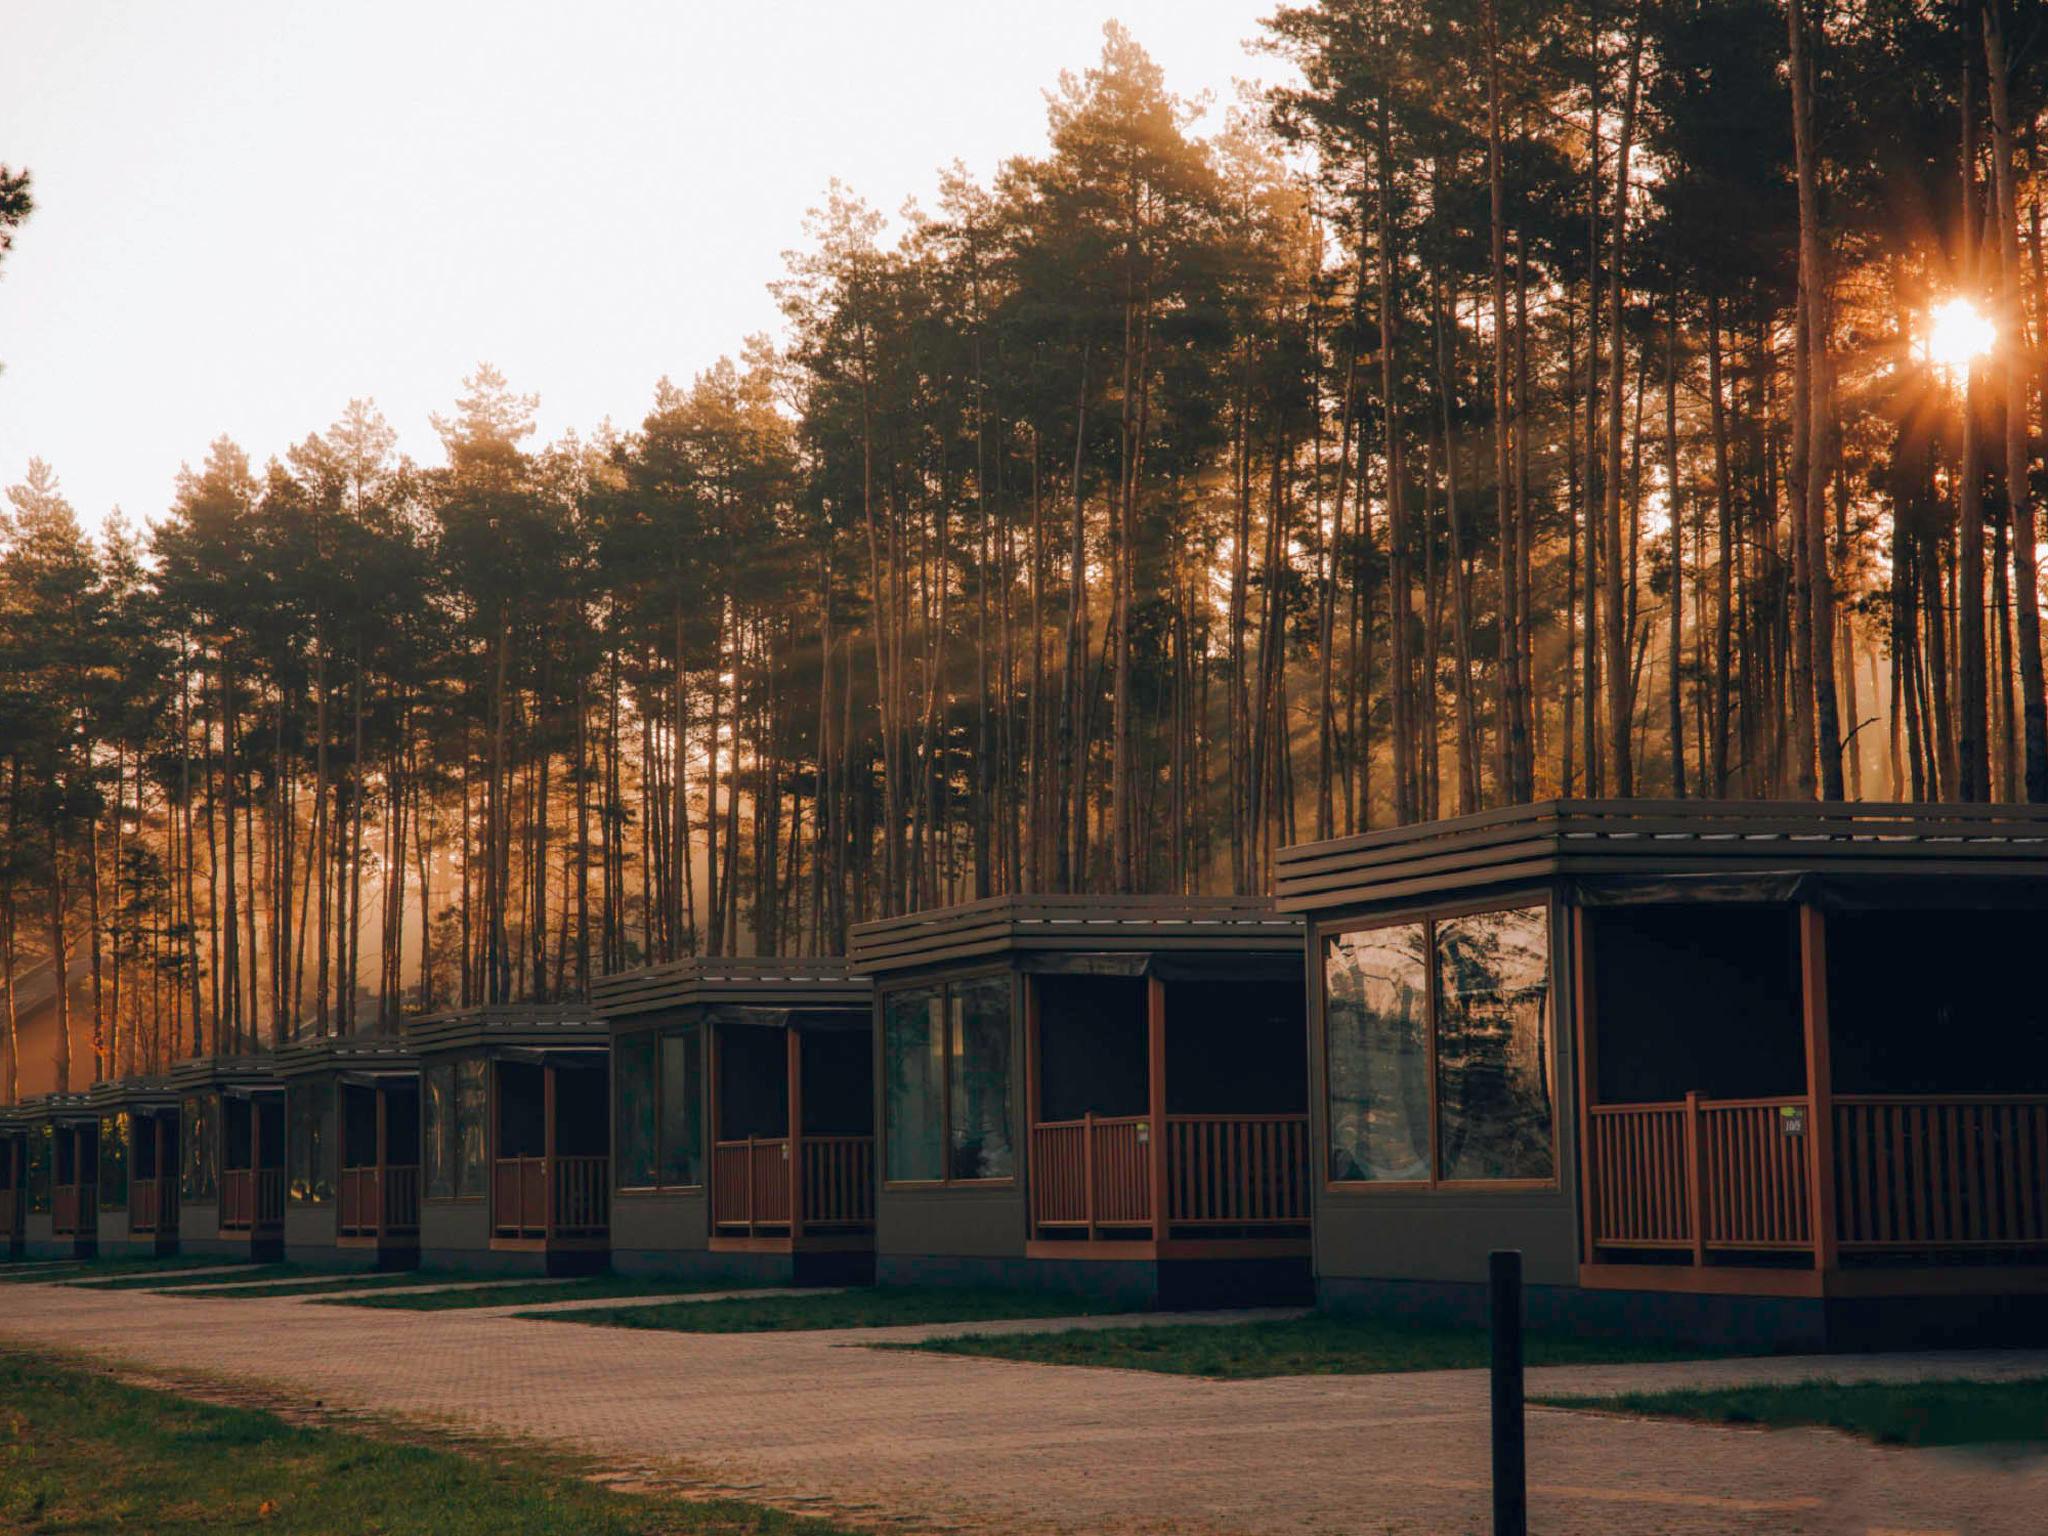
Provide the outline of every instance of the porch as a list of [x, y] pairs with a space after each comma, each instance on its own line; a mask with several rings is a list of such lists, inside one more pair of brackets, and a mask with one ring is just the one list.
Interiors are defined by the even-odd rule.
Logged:
[[155, 1239], [159, 1252], [174, 1249], [179, 1232], [179, 1115], [176, 1108], [140, 1110], [133, 1115], [133, 1139], [128, 1208], [130, 1237]]
[[[2048, 1290], [2048, 1014], [2027, 964], [2036, 911], [1835, 910], [1762, 904], [1719, 908], [1630, 908], [1576, 913], [1587, 1098], [1582, 1105], [1585, 1283], [1599, 1287], [1829, 1296]], [[1638, 1004], [1653, 985], [1663, 1005], [1653, 1019]]]
[[1311, 1198], [1305, 1033], [1299, 976], [1283, 980], [1171, 979], [1154, 971], [1141, 977], [1039, 974], [1027, 976], [1028, 1039], [1031, 1056], [1029, 1167], [1030, 1256], [1040, 1258], [1292, 1258], [1309, 1253]]
[[240, 1092], [229, 1090], [221, 1094], [218, 1230], [222, 1236], [247, 1240], [253, 1252], [281, 1246], [286, 1196], [286, 1142], [284, 1093], [277, 1090]]
[[97, 1237], [99, 1148], [97, 1120], [60, 1121], [54, 1126], [51, 1210], [53, 1236], [72, 1239], [82, 1253], [94, 1245]]
[[873, 1061], [866, 1016], [851, 1013], [811, 1027], [724, 1022], [712, 1026], [711, 1102], [712, 1144], [710, 1248], [729, 1252], [864, 1251], [872, 1247], [875, 1213], [875, 1143], [873, 1133]]
[[421, 1188], [420, 1151], [420, 1099], [417, 1073], [400, 1076], [339, 1083], [340, 1159], [336, 1191], [336, 1236], [341, 1243], [396, 1250], [418, 1249]]
[[608, 1246], [610, 1193], [609, 1104], [603, 1053], [549, 1050], [502, 1057], [493, 1062], [493, 1155], [490, 1193], [492, 1246], [499, 1248], [601, 1252]]

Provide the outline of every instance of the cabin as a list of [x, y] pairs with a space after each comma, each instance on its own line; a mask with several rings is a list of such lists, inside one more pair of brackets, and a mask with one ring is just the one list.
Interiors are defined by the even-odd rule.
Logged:
[[1293, 848], [1275, 863], [1278, 904], [1307, 920], [1318, 1287], [1322, 1302], [1436, 1316], [1479, 1316], [1489, 1249], [1523, 1250], [1532, 1320], [1595, 1330], [1810, 1348], [2040, 1334], [2048, 1312], [2048, 1001], [2036, 953], [2048, 914], [2048, 809], [2007, 806], [1555, 801]]
[[277, 1072], [285, 1087], [286, 1163], [285, 1258], [331, 1266], [399, 1269], [417, 1266], [420, 1246], [421, 1188], [421, 1093], [418, 1061], [410, 1045], [395, 1033], [377, 1032], [356, 1035], [308, 1037], [278, 1046]]
[[94, 1257], [98, 1242], [99, 1120], [88, 1093], [54, 1091], [24, 1100], [16, 1112], [25, 1139], [27, 1199], [23, 1219], [22, 1251], [26, 1257], [45, 1260]]
[[877, 1109], [882, 1139], [876, 1207], [876, 1273], [881, 1282], [1046, 1286], [1134, 1304], [1189, 1305], [1304, 1298], [1311, 1284], [1308, 1088], [1300, 922], [1259, 899], [1019, 894], [858, 925], [850, 937], [852, 970], [874, 978]]
[[282, 1257], [286, 1187], [285, 1092], [268, 1054], [188, 1059], [172, 1066], [162, 1081], [178, 1100], [178, 1243], [180, 1253], [267, 1262]]
[[599, 979], [592, 986], [594, 1004], [610, 1022], [615, 1149], [610, 1263], [620, 1272], [762, 1279], [791, 1283], [865, 1283], [873, 1274], [875, 1154], [872, 986], [837, 959], [694, 958]]
[[506, 1004], [445, 1012], [411, 1021], [403, 1033], [419, 1067], [421, 1136], [420, 1263], [433, 1267], [495, 1268], [509, 1272], [573, 1273], [605, 1268], [610, 1245], [610, 1094], [607, 1021], [588, 1005]]
[[26, 1135], [13, 1107], [0, 1107], [0, 1259], [22, 1258], [23, 1226], [27, 1203], [27, 1158]]
[[179, 1145], [180, 1095], [161, 1077], [112, 1080], [95, 1085], [88, 1097], [98, 1113], [97, 1247], [101, 1256], [152, 1257], [173, 1254], [179, 1250]]

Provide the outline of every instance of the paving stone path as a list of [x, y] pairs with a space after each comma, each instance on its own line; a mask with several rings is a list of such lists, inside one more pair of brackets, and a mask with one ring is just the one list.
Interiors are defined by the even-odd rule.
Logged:
[[[155, 1371], [215, 1373], [345, 1410], [420, 1416], [472, 1429], [546, 1439], [598, 1454], [628, 1479], [652, 1468], [682, 1472], [703, 1488], [885, 1526], [981, 1533], [1230, 1533], [1448, 1533], [1484, 1531], [1487, 1518], [1486, 1373], [1478, 1371], [1216, 1382], [1139, 1372], [1064, 1368], [848, 1347], [945, 1331], [1015, 1331], [1075, 1325], [1074, 1319], [802, 1334], [710, 1335], [613, 1330], [463, 1311], [423, 1313], [306, 1306], [294, 1299], [163, 1298], [24, 1283], [0, 1292], [0, 1341], [79, 1350]], [[1881, 1448], [1822, 1430], [1759, 1431], [1534, 1410], [1530, 1418], [1532, 1528], [1544, 1532], [2038, 1534], [2048, 1502], [2048, 1457]], [[1555, 1368], [1531, 1372], [1531, 1394], [1805, 1379], [2007, 1378], [2048, 1375], [2048, 1352], [2000, 1352]]]

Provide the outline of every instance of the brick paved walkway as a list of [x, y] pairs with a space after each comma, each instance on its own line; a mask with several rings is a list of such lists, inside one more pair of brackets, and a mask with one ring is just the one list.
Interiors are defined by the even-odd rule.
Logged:
[[[0, 1290], [0, 1340], [84, 1350], [156, 1370], [219, 1372], [340, 1408], [426, 1416], [478, 1429], [564, 1440], [626, 1468], [680, 1464], [710, 1489], [877, 1522], [911, 1516], [917, 1527], [978, 1532], [1435, 1533], [1483, 1530], [1487, 1505], [1484, 1372], [1224, 1382], [847, 1348], [879, 1332], [719, 1336], [630, 1332], [514, 1318], [309, 1306], [290, 1299], [176, 1299], [16, 1284]], [[1532, 1525], [1541, 1532], [2039, 1532], [2048, 1503], [2048, 1458], [1879, 1448], [1826, 1432], [1741, 1430], [1531, 1411]], [[1831, 1375], [1840, 1379], [2048, 1374], [2048, 1353], [2009, 1353], [1551, 1369], [1531, 1373], [1531, 1393]]]

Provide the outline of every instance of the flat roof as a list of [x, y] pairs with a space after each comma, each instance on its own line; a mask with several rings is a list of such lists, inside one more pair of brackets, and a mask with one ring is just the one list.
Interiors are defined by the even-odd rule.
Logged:
[[953, 965], [989, 957], [1052, 951], [1142, 955], [1169, 952], [1299, 954], [1303, 945], [1301, 921], [1259, 897], [1033, 894], [1004, 896], [855, 925], [849, 936], [849, 960], [857, 975]]
[[305, 1076], [324, 1071], [415, 1071], [418, 1057], [411, 1043], [400, 1034], [381, 1030], [359, 1034], [316, 1036], [281, 1043], [276, 1050], [277, 1073], [283, 1077]]
[[418, 1056], [464, 1049], [514, 1047], [530, 1049], [567, 1048], [600, 1049], [608, 1046], [609, 1022], [595, 1006], [585, 1003], [538, 1004], [519, 1003], [474, 1006], [425, 1016], [406, 1022], [402, 1038]]
[[213, 1056], [179, 1061], [165, 1071], [164, 1078], [167, 1087], [179, 1091], [202, 1087], [241, 1088], [281, 1087], [274, 1058], [268, 1052], [236, 1056]]
[[867, 1010], [871, 1004], [872, 985], [867, 977], [854, 975], [846, 960], [838, 958], [694, 957], [593, 979], [592, 1006], [615, 1023], [646, 1014], [712, 1007], [741, 1007], [760, 1010]]
[[1283, 849], [1275, 859], [1275, 895], [1280, 909], [1303, 913], [1450, 897], [1523, 882], [1570, 877], [1594, 882], [1751, 876], [1940, 877], [1968, 881], [2048, 877], [2048, 806], [1635, 800], [1553, 800]]
[[93, 1102], [110, 1109], [134, 1106], [147, 1106], [153, 1101], [160, 1107], [175, 1105], [178, 1092], [165, 1075], [156, 1074], [107, 1080], [95, 1085], [90, 1092]]
[[79, 1120], [97, 1117], [98, 1110], [88, 1091], [51, 1092], [31, 1097], [13, 1107], [19, 1124], [25, 1125], [42, 1120]]

